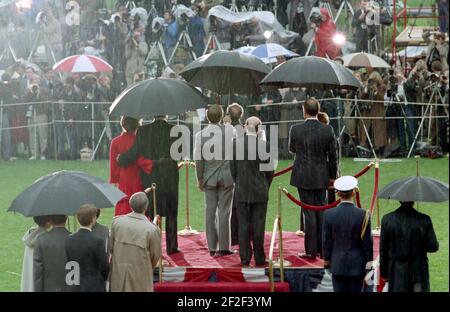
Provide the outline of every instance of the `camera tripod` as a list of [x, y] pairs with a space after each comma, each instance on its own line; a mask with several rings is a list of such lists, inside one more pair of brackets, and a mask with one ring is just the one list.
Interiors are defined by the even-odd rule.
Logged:
[[[425, 120], [427, 117], [429, 111], [429, 117], [428, 115], [429, 120], [428, 129], [428, 135], [427, 139], [429, 140], [431, 132], [431, 127], [433, 107], [432, 103], [435, 98], [435, 96], [439, 96], [441, 103], [445, 103], [445, 101], [440, 92], [438, 82], [437, 84], [436, 82], [431, 85], [423, 89], [426, 90], [430, 88], [432, 88], [432, 92], [426, 108], [423, 114], [422, 113], [421, 121], [415, 135], [413, 143], [412, 143], [409, 151], [407, 157], [408, 158], [410, 157], [413, 151], [419, 135], [422, 130]], [[438, 104], [436, 99], [434, 104]], [[448, 111], [447, 113], [447, 119], [448, 117]]]
[[168, 60], [168, 64], [171, 64], [180, 45], [181, 43], [183, 47], [183, 48], [189, 52], [193, 58], [194, 61], [197, 58], [193, 45], [186, 26], [185, 26], [180, 34], [176, 44], [169, 59]]
[[7, 59], [10, 57], [15, 61], [13, 62], [17, 61], [17, 57], [15, 52], [10, 43], [9, 41], [6, 46], [0, 55], [0, 63], [4, 58]]
[[327, 10], [332, 20], [334, 20], [334, 19], [331, 6], [328, 0], [320, 0], [319, 3], [319, 9], [322, 8], [328, 9]]
[[239, 10], [236, 3], [236, 0], [232, 0], [230, 7], [230, 11], [235, 13], [239, 13]]
[[351, 22], [354, 15], [354, 10], [349, 0], [343, 0], [341, 3], [339, 8], [334, 19], [334, 23], [336, 24], [339, 18], [344, 11], [345, 13], [345, 32], [349, 34], [350, 26]]
[[156, 9], [155, 2], [155, 0], [152, 0], [151, 3], [151, 7], [149, 11], [147, 17], [148, 15], [148, 19], [158, 17], [158, 13]]
[[153, 59], [152, 56], [155, 55], [154, 51], [156, 51], [156, 54], [159, 54], [165, 66], [167, 67], [169, 63], [168, 62], [164, 49], [164, 48], [159, 37], [157, 41], [152, 43], [150, 47], [149, 52], [145, 61], [144, 62], [145, 65], [148, 65], [149, 61]]

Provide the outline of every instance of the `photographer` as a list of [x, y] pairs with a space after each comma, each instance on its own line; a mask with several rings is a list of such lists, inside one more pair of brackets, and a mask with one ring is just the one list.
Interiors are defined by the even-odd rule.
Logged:
[[144, 64], [146, 56], [148, 52], [148, 47], [146, 42], [142, 39], [142, 35], [140, 31], [134, 31], [133, 36], [128, 39], [125, 52], [126, 64], [126, 76], [127, 84], [129, 85], [133, 83], [133, 76], [136, 71], [142, 71], [146, 69]]
[[[41, 103], [37, 104], [31, 104], [28, 108], [26, 115], [28, 122], [29, 138], [30, 142], [29, 143], [31, 155], [30, 160], [35, 160], [39, 158], [42, 160], [46, 160], [45, 154], [47, 149], [48, 131], [48, 125], [46, 124], [48, 121], [49, 107], [49, 103]], [[31, 103], [46, 102], [48, 98], [40, 89], [38, 76], [36, 76], [25, 98], [25, 101]]]
[[[44, 36], [45, 46], [47, 59], [49, 64], [53, 64], [55, 61], [59, 61], [62, 57], [63, 48], [62, 43], [62, 32], [60, 22], [54, 17], [51, 9], [47, 9], [46, 11], [40, 13], [38, 20], [38, 24], [42, 29]], [[54, 55], [55, 59], [53, 61], [52, 51]]]
[[173, 16], [169, 11], [165, 11], [167, 12], [164, 12], [164, 23], [165, 21], [164, 29], [165, 27], [164, 35], [163, 44], [166, 55], [168, 59], [171, 55], [176, 45], [178, 39], [179, 31], [177, 23], [173, 17]]
[[387, 128], [385, 119], [378, 119], [381, 117], [385, 117], [384, 100], [384, 96], [386, 89], [386, 87], [381, 76], [378, 72], [375, 71], [370, 74], [366, 85], [361, 97], [365, 101], [360, 103], [362, 117], [374, 117], [377, 119], [361, 119], [358, 128], [358, 135], [361, 145], [365, 147], [369, 147], [368, 140], [362, 124], [364, 122], [372, 142], [374, 149], [378, 151], [378, 155], [382, 154], [387, 141]]
[[[410, 118], [416, 116], [413, 112], [413, 108], [408, 104], [405, 93], [405, 89], [406, 79], [403, 75], [401, 68], [389, 70], [388, 83], [387, 81], [388, 89], [386, 95], [386, 100], [388, 103], [386, 111], [386, 117], [404, 117], [401, 119], [390, 119], [387, 121], [388, 125], [388, 137], [391, 141], [388, 143], [398, 143], [401, 147], [404, 153], [412, 143], [414, 139], [416, 127], [415, 126], [415, 120]], [[405, 134], [408, 138], [408, 146], [406, 143], [406, 139]], [[405, 131], [405, 118], [406, 120], [406, 134]]]
[[427, 67], [431, 72], [431, 66], [434, 61], [440, 61], [442, 65], [442, 69], [445, 71], [449, 68], [447, 60], [448, 59], [449, 45], [445, 41], [446, 36], [445, 33], [440, 33], [434, 34], [433, 40], [431, 40], [431, 33], [428, 31], [423, 31], [423, 38], [429, 45], [427, 52], [426, 61]]
[[376, 14], [376, 10], [372, 6], [368, 5], [371, 3], [367, 0], [361, 0], [359, 9], [355, 11], [352, 22], [352, 27], [355, 28], [354, 39], [356, 42], [356, 52], [363, 52], [361, 51], [369, 52], [369, 47], [368, 42], [376, 35], [376, 31], [373, 26], [369, 26], [367, 23], [367, 16], [373, 16]]
[[202, 17], [200, 16], [201, 6], [194, 6], [194, 15], [189, 18], [189, 25], [188, 30], [190, 38], [191, 38], [195, 54], [198, 57], [202, 56], [205, 49], [205, 41], [206, 34], [204, 28], [204, 23]]

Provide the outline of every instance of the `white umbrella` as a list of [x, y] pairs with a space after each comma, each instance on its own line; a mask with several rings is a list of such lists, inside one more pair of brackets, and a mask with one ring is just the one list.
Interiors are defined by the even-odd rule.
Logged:
[[344, 64], [344, 66], [351, 67], [377, 68], [392, 68], [386, 61], [379, 57], [375, 55], [363, 52], [359, 52], [361, 53], [356, 53], [348, 54], [342, 57]]

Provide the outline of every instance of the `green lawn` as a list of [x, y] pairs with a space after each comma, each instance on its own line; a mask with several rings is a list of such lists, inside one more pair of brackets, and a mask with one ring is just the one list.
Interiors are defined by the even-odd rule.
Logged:
[[[6, 212], [12, 200], [22, 191], [36, 179], [46, 174], [63, 169], [70, 170], [80, 170], [107, 179], [109, 170], [107, 161], [84, 162], [76, 161], [20, 161], [11, 162], [0, 162], [0, 247], [0, 291], [19, 291], [23, 249], [21, 238], [23, 234], [32, 224], [32, 220], [19, 215]], [[440, 245], [440, 251], [430, 255], [431, 290], [436, 291], [449, 291], [448, 268], [449, 251], [448, 244], [449, 211], [448, 202], [440, 204], [421, 204], [419, 210], [431, 216]], [[416, 171], [416, 161], [412, 159], [396, 163], [381, 163], [380, 176], [381, 187], [395, 179], [414, 175]], [[191, 189], [190, 193], [191, 223], [192, 227], [198, 230], [203, 230], [203, 202], [202, 193], [196, 192], [194, 173], [191, 169], [190, 176]], [[422, 175], [436, 178], [448, 183], [448, 158], [434, 160], [420, 159], [420, 171]], [[275, 179], [272, 186], [266, 225], [267, 230], [271, 230], [275, 216], [278, 185], [285, 186], [297, 196], [296, 190], [289, 186], [289, 173]], [[282, 200], [283, 220], [284, 230], [295, 231], [299, 225], [299, 209], [287, 200], [283, 195]], [[373, 169], [360, 178], [361, 199], [365, 207], [369, 206], [373, 185]], [[181, 230], [184, 226], [185, 220], [184, 197], [185, 182], [184, 169], [180, 175], [180, 196], [179, 225]], [[344, 174], [354, 174], [364, 167], [365, 163], [355, 162], [351, 159], [344, 159], [342, 163], [342, 170]], [[380, 200], [381, 215], [390, 212], [397, 208], [397, 203]], [[105, 209], [101, 218], [102, 223], [109, 225], [113, 214], [113, 209]], [[281, 161], [278, 166], [279, 170], [289, 165], [290, 161]], [[373, 226], [377, 225], [374, 219]]]

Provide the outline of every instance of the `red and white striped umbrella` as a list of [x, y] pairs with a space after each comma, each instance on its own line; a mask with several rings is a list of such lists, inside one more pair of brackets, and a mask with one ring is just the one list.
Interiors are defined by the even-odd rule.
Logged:
[[80, 73], [110, 72], [113, 70], [113, 67], [105, 61], [98, 57], [91, 55], [74, 55], [66, 58], [60, 61], [53, 66], [53, 70], [56, 70], [61, 72]]

